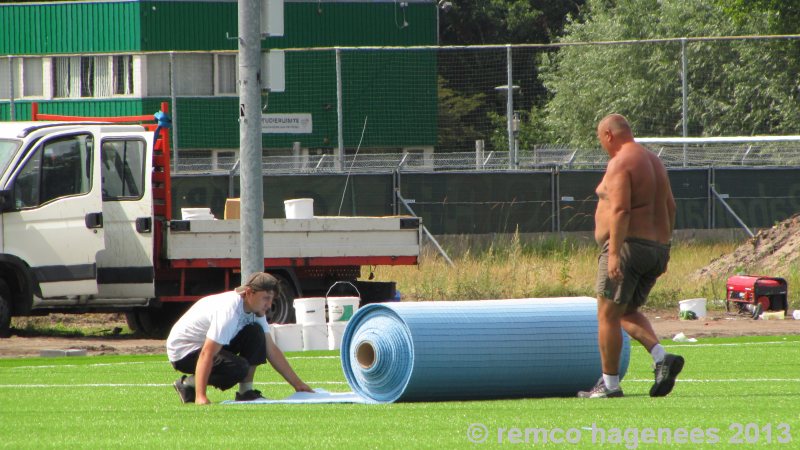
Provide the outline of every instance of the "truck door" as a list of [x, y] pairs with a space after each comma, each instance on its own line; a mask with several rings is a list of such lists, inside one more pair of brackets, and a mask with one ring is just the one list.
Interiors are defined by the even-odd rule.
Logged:
[[3, 215], [3, 237], [5, 253], [14, 255], [25, 261], [32, 271], [37, 296], [44, 299], [58, 297], [76, 298], [97, 293], [96, 270], [96, 255], [104, 247], [103, 218], [99, 178], [100, 168], [95, 139], [91, 133], [74, 131], [49, 134], [27, 149], [22, 161], [15, 169], [9, 184], [12, 205]]
[[102, 195], [105, 238], [105, 248], [97, 255], [99, 296], [109, 301], [116, 298], [125, 299], [125, 303], [130, 304], [133, 299], [140, 298], [143, 304], [154, 295], [153, 236], [151, 182], [152, 162], [148, 155], [152, 144], [142, 136], [104, 135], [102, 139], [101, 152]]

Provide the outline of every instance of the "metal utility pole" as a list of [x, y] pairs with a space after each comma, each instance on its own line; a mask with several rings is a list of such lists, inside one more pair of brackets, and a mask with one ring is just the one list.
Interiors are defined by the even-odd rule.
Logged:
[[169, 83], [171, 111], [172, 127], [171, 135], [172, 141], [172, 171], [177, 172], [179, 164], [179, 153], [180, 155], [178, 136], [178, 115], [176, 86], [175, 84], [176, 76], [175, 51], [169, 53], [169, 61], [170, 79]]
[[[687, 40], [686, 38], [681, 38], [681, 64], [682, 100], [682, 137], [688, 137], [688, 81], [686, 44]], [[687, 150], [688, 146], [685, 142], [683, 145], [683, 166], [687, 167]]]
[[264, 271], [263, 230], [263, 194], [261, 120], [261, 75], [261, 0], [238, 0], [238, 26], [239, 78], [238, 82], [240, 97], [239, 113], [240, 131], [240, 222], [241, 276], [243, 281], [253, 273]]
[[337, 47], [335, 50], [336, 86], [337, 98], [337, 139], [338, 143], [335, 158], [334, 158], [336, 170], [342, 170], [346, 167], [345, 160], [345, 153], [343, 137], [343, 100], [341, 62], [341, 50]]
[[512, 71], [513, 67], [512, 60], [512, 48], [510, 44], [506, 46], [507, 54], [507, 108], [506, 113], [509, 156], [509, 169], [516, 169], [516, 163], [515, 134], [513, 130], [514, 126], [513, 117], [513, 76]]

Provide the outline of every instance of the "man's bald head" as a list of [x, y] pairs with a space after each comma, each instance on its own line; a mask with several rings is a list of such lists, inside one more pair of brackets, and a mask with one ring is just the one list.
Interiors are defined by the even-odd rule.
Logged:
[[619, 114], [609, 114], [600, 121], [597, 128], [597, 136], [603, 148], [610, 152], [616, 152], [623, 143], [633, 141], [633, 134], [629, 123], [623, 115]]
[[598, 126], [598, 130], [605, 129], [609, 130], [616, 136], [621, 136], [627, 134], [632, 136], [632, 131], [629, 123], [623, 115], [619, 114], [609, 114], [601, 120]]

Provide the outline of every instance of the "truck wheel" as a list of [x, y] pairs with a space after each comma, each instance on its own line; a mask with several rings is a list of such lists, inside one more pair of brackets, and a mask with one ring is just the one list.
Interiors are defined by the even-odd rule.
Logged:
[[180, 318], [190, 305], [186, 304], [164, 304], [161, 308], [155, 309], [148, 309], [126, 313], [126, 320], [132, 330], [150, 337], [158, 339], [165, 339], [168, 335], [175, 322]]
[[131, 331], [135, 332], [139, 331], [139, 329], [137, 313], [133, 312], [127, 312], [129, 313], [125, 313], [125, 316], [127, 325]]
[[11, 334], [10, 325], [12, 313], [12, 309], [11, 296], [7, 287], [4, 282], [0, 281], [0, 338], [8, 338]]
[[273, 300], [273, 304], [271, 309], [267, 316], [268, 322], [277, 324], [288, 323], [294, 323], [296, 319], [293, 303], [297, 295], [293, 285], [282, 275], [272, 274], [278, 279], [280, 286], [280, 294]]

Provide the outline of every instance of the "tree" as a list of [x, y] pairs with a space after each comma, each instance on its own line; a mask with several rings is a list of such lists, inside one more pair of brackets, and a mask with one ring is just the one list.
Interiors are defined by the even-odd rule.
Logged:
[[438, 147], [446, 148], [450, 151], [470, 151], [474, 141], [483, 138], [480, 131], [470, 124], [475, 123], [474, 117], [485, 102], [485, 95], [480, 93], [471, 95], [458, 95], [456, 91], [447, 86], [444, 78], [438, 77]]
[[577, 14], [580, 7], [586, 1], [554, 0], [456, 0], [440, 7], [440, 44], [446, 45], [504, 44], [515, 43], [546, 43], [561, 34], [568, 14]]
[[[579, 146], [596, 148], [595, 129], [597, 123], [606, 113], [617, 112], [627, 115], [639, 136], [675, 136], [681, 134], [681, 42], [564, 47], [556, 53], [541, 57], [540, 77], [551, 96], [545, 108], [545, 126], [558, 142]], [[749, 41], [706, 41], [687, 43], [689, 136], [756, 134], [773, 134], [796, 132], [800, 119], [797, 103], [797, 81], [793, 73], [794, 61], [786, 58], [787, 42]], [[672, 37], [752, 35], [768, 33], [772, 22], [769, 12], [749, 11], [748, 21], [736, 21], [718, 4], [697, 0], [589, 0], [583, 18], [568, 21], [562, 43], [668, 38]]]
[[748, 22], [751, 14], [767, 14], [771, 31], [771, 34], [797, 34], [800, 30], [800, 1], [796, 0], [717, 0], [717, 3], [722, 7], [723, 11], [727, 14], [735, 21], [740, 24]]
[[[475, 139], [486, 139], [489, 146], [494, 139], [490, 137], [499, 133], [491, 127], [493, 115], [505, 115], [505, 104], [495, 87], [507, 84], [505, 49], [476, 51], [446, 50], [439, 52], [438, 62], [439, 86], [449, 89], [439, 91], [440, 114], [440, 132], [445, 131], [446, 136], [440, 136], [438, 148], [443, 151], [471, 151]], [[441, 45], [507, 44], [522, 43], [547, 43], [560, 34], [568, 14], [577, 13], [584, 0], [453, 0], [439, 10]], [[541, 106], [546, 97], [542, 96], [544, 89], [538, 79], [535, 52], [516, 49], [513, 56], [514, 72], [514, 84], [521, 87], [515, 98], [515, 110], [529, 110], [535, 105]], [[473, 121], [466, 134], [461, 134], [455, 124], [464, 119]], [[470, 105], [468, 113], [452, 114], [459, 109], [452, 107], [459, 104]], [[473, 99], [481, 99], [481, 104], [473, 105]]]

